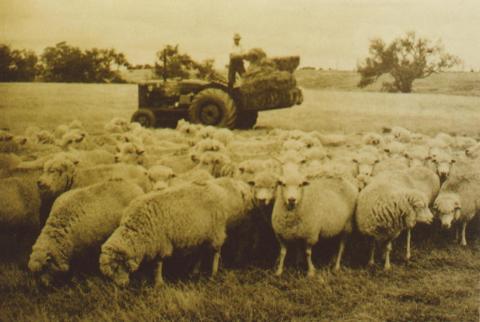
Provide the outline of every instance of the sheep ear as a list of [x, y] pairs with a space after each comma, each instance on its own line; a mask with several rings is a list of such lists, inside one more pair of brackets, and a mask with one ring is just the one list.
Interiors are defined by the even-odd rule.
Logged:
[[238, 169], [242, 175], [245, 171], [245, 168], [243, 167], [239, 167]]
[[253, 186], [251, 187], [255, 186], [255, 182], [251, 180], [250, 179], [247, 183], [251, 186]]
[[376, 164], [380, 162], [380, 159], [377, 159], [373, 162]]
[[142, 150], [137, 150], [136, 153], [138, 155], [144, 155], [142, 154], [146, 151]]
[[452, 164], [456, 162], [456, 159], [452, 159], [451, 162]]
[[357, 163], [358, 163], [358, 161], [355, 157], [354, 159], [353, 157], [352, 162]]
[[309, 185], [311, 183], [307, 180], [305, 180], [301, 183], [301, 187], [304, 187]]

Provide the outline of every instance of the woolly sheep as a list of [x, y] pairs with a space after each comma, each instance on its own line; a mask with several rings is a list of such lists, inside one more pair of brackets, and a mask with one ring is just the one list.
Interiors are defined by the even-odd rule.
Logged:
[[[454, 222], [461, 224], [461, 246], [467, 246], [466, 233], [467, 223], [473, 219], [476, 214], [480, 212], [480, 171], [478, 169], [474, 172], [461, 172], [451, 174], [441, 187], [440, 192], [435, 201], [433, 208], [435, 213], [439, 218], [443, 227], [449, 229]], [[456, 234], [458, 240], [458, 227], [457, 225]]]
[[104, 128], [106, 132], [111, 133], [122, 133], [126, 132], [130, 130], [130, 122], [123, 118], [116, 117], [109, 121], [109, 122], [105, 124]]
[[447, 178], [449, 174], [453, 164], [457, 161], [452, 157], [450, 153], [447, 152], [442, 150], [438, 150], [438, 151], [434, 153], [430, 153], [430, 163], [431, 161], [433, 167], [438, 175], [442, 181], [446, 179]]
[[410, 167], [419, 166], [424, 166], [426, 161], [429, 157], [429, 151], [428, 147], [420, 145], [416, 145], [418, 146], [413, 146], [406, 149], [405, 154], [404, 154], [408, 161], [408, 163]]
[[409, 167], [409, 163], [408, 159], [399, 157], [395, 157], [393, 158], [387, 158], [382, 160], [376, 164], [372, 171], [371, 176], [376, 176], [383, 172], [395, 170], [403, 170], [408, 168]]
[[391, 133], [395, 139], [396, 140], [403, 143], [409, 143], [411, 140], [412, 133], [408, 130], [402, 127], [399, 127], [397, 126], [392, 128]]
[[142, 189], [137, 184], [119, 179], [113, 179], [83, 188], [72, 190], [59, 197], [55, 202], [46, 223], [32, 249], [28, 266], [29, 270], [39, 275], [42, 284], [49, 285], [53, 277], [58, 274], [67, 272], [72, 256], [92, 247], [99, 247], [113, 232], [120, 222], [123, 209], [136, 197], [143, 195]]
[[282, 151], [287, 151], [291, 150], [296, 151], [298, 152], [303, 150], [306, 149], [306, 144], [301, 141], [289, 139], [290, 140], [284, 141], [284, 142], [282, 146]]
[[477, 145], [477, 141], [474, 139], [470, 137], [464, 136], [457, 136], [456, 138], [455, 136], [455, 141], [453, 145], [456, 149], [465, 150], [466, 150], [476, 145]]
[[433, 216], [428, 207], [437, 195], [440, 184], [438, 177], [429, 169], [425, 167], [415, 167], [404, 170], [386, 172], [372, 178], [370, 182], [359, 194], [355, 216], [357, 225], [360, 232], [373, 238], [369, 264], [374, 265], [375, 243], [380, 242], [385, 242], [385, 271], [391, 268], [390, 261], [391, 243], [403, 230], [407, 230], [406, 260], [411, 257], [410, 248], [411, 229], [419, 222], [431, 223]]
[[117, 285], [126, 285], [129, 280], [129, 273], [136, 271], [144, 258], [158, 261], [155, 283], [158, 287], [163, 284], [162, 265], [164, 258], [169, 257], [177, 249], [197, 246], [208, 242], [215, 252], [212, 265], [212, 275], [216, 275], [220, 258], [220, 250], [226, 238], [226, 229], [246, 217], [253, 208], [253, 196], [251, 188], [246, 183], [230, 178], [222, 178], [209, 181], [202, 184], [188, 184], [176, 186], [166, 190], [145, 195], [134, 200], [124, 212], [121, 224], [103, 245], [100, 257], [100, 269], [103, 274], [111, 278]]
[[[282, 274], [287, 249], [286, 242], [293, 240], [304, 240], [306, 244], [306, 255], [308, 266], [308, 276], [312, 276], [316, 273], [311, 259], [312, 249], [320, 237], [331, 237], [341, 234], [351, 233], [352, 227], [352, 221], [358, 189], [347, 180], [341, 177], [323, 177], [310, 182], [305, 175], [300, 172], [298, 167], [292, 166], [288, 169], [284, 169], [283, 175], [279, 178], [272, 215], [272, 226], [280, 244], [280, 251], [278, 265], [275, 274], [278, 276]], [[345, 241], [342, 237], [336, 262], [335, 269], [339, 269]]]
[[394, 141], [389, 143], [384, 146], [384, 150], [389, 157], [403, 156], [405, 152], [406, 148], [405, 144], [398, 142]]
[[136, 144], [132, 142], [125, 143], [117, 145], [117, 152], [114, 158], [116, 163], [122, 162], [123, 163], [143, 165], [147, 164], [146, 163], [145, 150], [143, 145]]
[[367, 145], [379, 146], [380, 145], [383, 143], [383, 139], [381, 135], [377, 133], [369, 132], [362, 137], [362, 142]]
[[477, 144], [469, 148], [465, 151], [466, 156], [467, 156], [474, 159], [476, 158], [480, 158], [480, 143], [477, 143]]
[[277, 174], [267, 170], [264, 170], [259, 172], [254, 175], [253, 179], [248, 182], [254, 189], [254, 197], [256, 202], [260, 207], [264, 207], [270, 205], [274, 199], [276, 189], [278, 180], [278, 176]]
[[376, 149], [367, 149], [363, 148], [351, 159], [356, 164], [357, 168], [357, 173], [363, 175], [369, 176], [371, 175], [376, 164], [380, 162], [380, 157]]
[[141, 186], [145, 192], [149, 191], [152, 187], [145, 180], [149, 178], [148, 172], [142, 166], [123, 164], [118, 164], [100, 165], [84, 168], [79, 168], [72, 160], [64, 158], [54, 158], [45, 163], [43, 174], [38, 180], [37, 184], [43, 197], [48, 198], [56, 198], [61, 194], [71, 189], [88, 186], [111, 178], [123, 178], [135, 182]]

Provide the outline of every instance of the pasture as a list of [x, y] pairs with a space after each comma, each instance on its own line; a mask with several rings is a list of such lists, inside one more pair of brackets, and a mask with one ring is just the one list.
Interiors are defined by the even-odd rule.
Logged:
[[[26, 267], [33, 240], [0, 238], [0, 321], [92, 321], [170, 320], [191, 321], [287, 321], [291, 320], [320, 321], [478, 321], [480, 290], [480, 229], [478, 220], [469, 226], [469, 246], [464, 248], [452, 242], [453, 235], [436, 227], [416, 227], [413, 236], [413, 258], [407, 264], [403, 259], [405, 239], [402, 234], [394, 243], [393, 270], [385, 273], [381, 267], [367, 268], [368, 252], [360, 236], [350, 238], [359, 243], [348, 243], [342, 270], [335, 274], [330, 268], [337, 245], [336, 241], [322, 241], [314, 250], [314, 261], [318, 269], [318, 275], [312, 279], [306, 278], [304, 265], [296, 266], [290, 260], [283, 277], [273, 277], [273, 267], [277, 249], [257, 260], [241, 265], [225, 261], [218, 276], [210, 280], [205, 273], [168, 278], [167, 285], [160, 289], [153, 288], [150, 274], [139, 274], [128, 288], [118, 288], [100, 274], [94, 259], [74, 271], [72, 280], [47, 289], [38, 286]], [[305, 103], [294, 108], [260, 113], [256, 131], [260, 134], [272, 128], [315, 130], [325, 133], [361, 134], [367, 131], [381, 132], [384, 127], [400, 126], [430, 135], [441, 131], [456, 135], [469, 135], [479, 140], [480, 98], [473, 96], [418, 94], [403, 95], [367, 92], [322, 91], [304, 90]], [[0, 128], [8, 128], [18, 133], [33, 125], [49, 129], [75, 119], [82, 121], [88, 131], [93, 133], [115, 116], [129, 118], [137, 106], [136, 85], [32, 84], [0, 84]]]

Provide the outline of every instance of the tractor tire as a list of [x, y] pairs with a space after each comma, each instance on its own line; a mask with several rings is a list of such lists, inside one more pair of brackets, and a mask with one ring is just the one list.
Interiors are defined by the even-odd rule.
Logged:
[[155, 115], [151, 110], [145, 109], [139, 109], [133, 114], [131, 118], [131, 122], [135, 122], [139, 123], [142, 127], [148, 128], [152, 128], [155, 127], [156, 123], [156, 119]]
[[190, 122], [221, 127], [226, 127], [231, 129], [235, 128], [237, 116], [237, 109], [234, 101], [227, 92], [216, 88], [207, 88], [196, 94], [188, 110]]
[[236, 127], [240, 129], [248, 129], [252, 128], [255, 124], [257, 120], [258, 116], [258, 112], [256, 111], [252, 111], [254, 112], [242, 112], [239, 116], [238, 114]]

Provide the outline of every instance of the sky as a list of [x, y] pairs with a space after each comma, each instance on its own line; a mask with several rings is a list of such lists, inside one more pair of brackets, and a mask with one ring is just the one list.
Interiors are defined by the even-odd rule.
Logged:
[[441, 39], [447, 51], [460, 57], [464, 62], [460, 69], [480, 69], [480, 0], [268, 0], [55, 0], [0, 0], [0, 42], [16, 48], [34, 49], [39, 55], [46, 46], [52, 46], [61, 41], [83, 48], [114, 48], [124, 53], [132, 64], [152, 64], [156, 58], [155, 53], [167, 44], [179, 44], [180, 50], [191, 55], [196, 61], [214, 57], [218, 68], [227, 64], [233, 34], [238, 32], [241, 36], [244, 49], [261, 47], [271, 56], [290, 55], [301, 55], [301, 66], [354, 70], [359, 61], [367, 56], [369, 41], [378, 37], [390, 41], [410, 30], [434, 40]]

